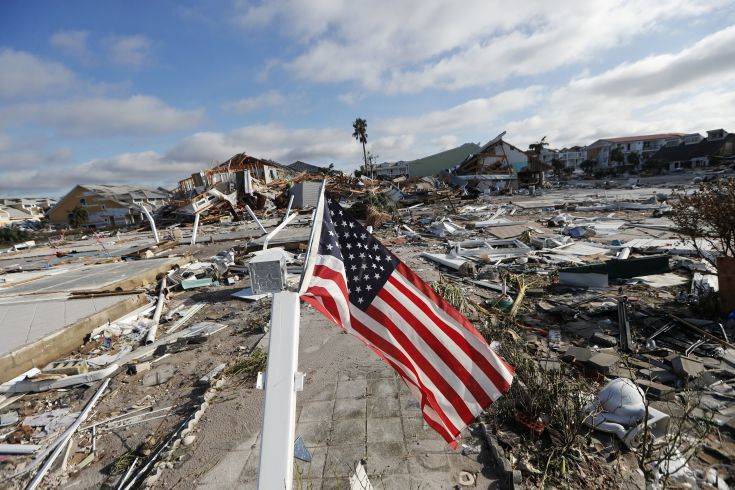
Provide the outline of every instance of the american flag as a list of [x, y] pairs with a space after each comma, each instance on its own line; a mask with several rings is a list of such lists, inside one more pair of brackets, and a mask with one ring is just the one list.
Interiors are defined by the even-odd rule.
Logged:
[[513, 376], [513, 368], [496, 354], [470, 322], [378, 241], [334, 200], [325, 200], [322, 194], [315, 216], [312, 240], [301, 288], [301, 298], [343, 329], [356, 336], [399, 374], [419, 400], [425, 421], [454, 448], [460, 432], [494, 401], [509, 389]]

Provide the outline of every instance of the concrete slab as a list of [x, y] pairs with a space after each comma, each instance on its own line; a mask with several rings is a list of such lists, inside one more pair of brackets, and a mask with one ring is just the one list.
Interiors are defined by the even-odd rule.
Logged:
[[325, 415], [332, 412], [335, 404], [334, 400], [330, 400], [326, 401], [314, 401], [305, 403], [301, 411], [299, 421], [306, 422], [323, 420]]
[[407, 460], [410, 456], [405, 443], [401, 440], [400, 441], [368, 443], [367, 450], [367, 466], [368, 474], [372, 480], [380, 481], [381, 477], [388, 475], [409, 475]]
[[173, 265], [188, 262], [189, 259], [180, 258], [162, 258], [145, 260], [99, 264], [69, 268], [60, 273], [50, 271], [49, 275], [44, 275], [25, 283], [16, 285], [0, 291], [0, 297], [4, 297], [31, 294], [36, 294], [63, 292], [69, 293], [75, 291], [122, 288], [130, 289], [154, 282], [158, 273], [170, 270]]
[[63, 357], [81, 345], [85, 337], [93, 330], [109, 321], [115, 320], [148, 302], [145, 294], [78, 299], [67, 299], [45, 296], [38, 298], [0, 298], [0, 331], [4, 337], [0, 347], [0, 383], [9, 380], [36, 366], [43, 366], [50, 362]]
[[356, 463], [365, 457], [366, 453], [364, 442], [363, 444], [341, 445], [328, 446], [327, 455], [323, 474], [324, 478], [348, 478], [354, 469]]
[[0, 299], [0, 331], [3, 335], [3, 341], [0, 345], [0, 357], [9, 353], [23, 346], [36, 341], [80, 320], [125, 301], [136, 295], [124, 295], [92, 298], [74, 299], [48, 297], [44, 299], [33, 299], [29, 297]]
[[295, 433], [302, 436], [307, 446], [307, 447], [316, 446], [324, 446], [328, 444], [331, 436], [331, 419], [323, 420], [311, 422], [297, 422]]
[[366, 401], [363, 399], [357, 399], [343, 398], [341, 399], [337, 399], [335, 404], [333, 417], [337, 419], [359, 419], [364, 420], [366, 416]]
[[369, 397], [367, 401], [367, 418], [373, 418], [396, 417], [400, 416], [400, 404], [397, 396], [392, 397]]

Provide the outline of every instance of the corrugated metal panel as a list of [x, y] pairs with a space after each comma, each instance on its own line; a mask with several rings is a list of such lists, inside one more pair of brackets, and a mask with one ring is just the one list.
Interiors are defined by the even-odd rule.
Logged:
[[316, 206], [319, 197], [319, 193], [321, 186], [321, 182], [317, 181], [305, 181], [292, 186], [291, 193], [294, 197], [293, 207], [299, 209], [312, 208]]

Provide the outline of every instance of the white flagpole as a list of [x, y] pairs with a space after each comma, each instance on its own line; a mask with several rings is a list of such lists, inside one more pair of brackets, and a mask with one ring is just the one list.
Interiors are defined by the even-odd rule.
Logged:
[[272, 303], [271, 324], [267, 369], [265, 375], [265, 395], [259, 466], [258, 490], [284, 489], [288, 490], [292, 488], [297, 379], [300, 315], [299, 293], [283, 291], [274, 294]]
[[258, 490], [284, 489], [291, 490], [293, 482], [293, 463], [295, 432], [296, 391], [300, 391], [303, 385], [303, 374], [297, 372], [300, 322], [300, 304], [299, 296], [310, 280], [319, 243], [325, 199], [324, 194], [326, 178], [322, 186], [315, 213], [299, 292], [283, 291], [274, 293], [271, 314], [271, 326], [268, 353], [268, 361], [265, 376], [265, 394], [258, 481]]
[[313, 274], [314, 264], [318, 250], [322, 226], [325, 203], [325, 195], [326, 179], [324, 179], [321, 186], [319, 198], [315, 209], [310, 238], [308, 243], [300, 285], [298, 293], [303, 294], [307, 288]]

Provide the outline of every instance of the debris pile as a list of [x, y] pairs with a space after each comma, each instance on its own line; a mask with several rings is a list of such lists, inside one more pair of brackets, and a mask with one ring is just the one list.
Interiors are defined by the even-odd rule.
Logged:
[[[270, 292], [297, 285], [304, 265], [314, 204], [324, 181], [327, 194], [372, 229], [378, 238], [475, 324], [495, 349], [517, 372], [510, 393], [491, 406], [478, 423], [494, 469], [507, 486], [607, 488], [681, 485], [724, 488], [733, 481], [732, 455], [735, 450], [735, 313], [726, 301], [733, 296], [732, 252], [715, 239], [717, 228], [700, 237], [682, 232], [677, 202], [693, 203], [669, 187], [600, 190], [576, 187], [518, 190], [498, 171], [490, 179], [422, 177], [387, 180], [290, 172], [274, 163], [239, 155], [227, 163], [182, 181], [174, 200], [156, 209], [150, 225], [91, 236], [67, 236], [6, 255], [0, 262], [0, 315], [14, 339], [0, 355], [3, 377], [0, 389], [0, 478], [11, 486], [62, 486], [78, 480], [86, 487], [174, 486], [173, 470], [186, 464], [186, 451], [200, 443], [200, 425], [209, 407], [232, 400], [257, 399], [253, 388], [267, 361], [262, 342], [269, 328]], [[468, 173], [479, 163], [468, 159], [464, 168]], [[474, 482], [474, 475], [465, 472], [463, 481]]]

